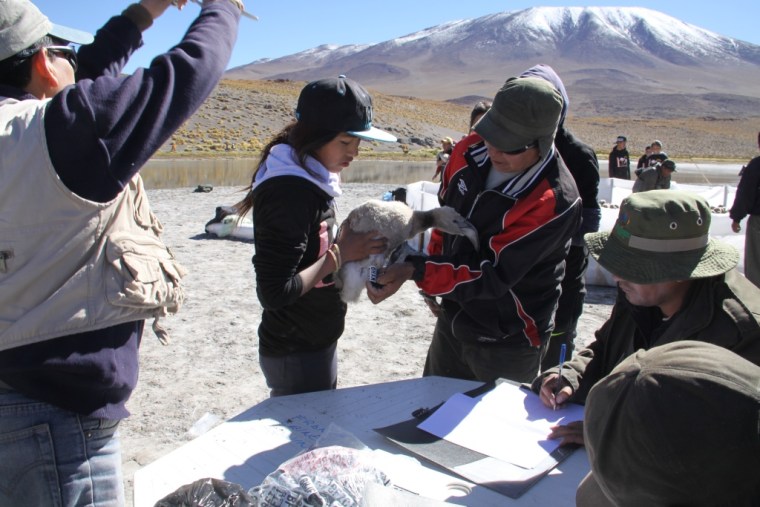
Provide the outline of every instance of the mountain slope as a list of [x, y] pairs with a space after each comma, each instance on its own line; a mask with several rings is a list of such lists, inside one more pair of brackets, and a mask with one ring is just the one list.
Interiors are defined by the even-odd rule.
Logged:
[[[518, 11], [498, 13], [471, 20], [454, 21], [373, 45], [323, 46], [273, 60], [261, 60], [229, 70], [226, 77], [238, 79], [284, 79], [307, 81], [330, 75], [346, 74], [367, 86], [389, 94], [448, 100], [464, 96], [492, 97], [505, 79], [538, 62], [551, 64], [565, 81], [577, 114], [596, 115], [616, 102], [627, 103], [632, 96], [635, 108], [645, 106], [648, 97], [658, 96], [657, 102], [668, 105], [662, 113], [671, 116], [697, 103], [715, 103], [717, 111], [742, 112], [742, 107], [760, 107], [760, 46], [722, 36], [652, 10], [640, 8], [583, 7], [537, 7]], [[704, 97], [699, 99], [683, 100], [685, 95]], [[701, 109], [688, 114], [712, 114]], [[738, 111], [730, 105], [742, 103]]]

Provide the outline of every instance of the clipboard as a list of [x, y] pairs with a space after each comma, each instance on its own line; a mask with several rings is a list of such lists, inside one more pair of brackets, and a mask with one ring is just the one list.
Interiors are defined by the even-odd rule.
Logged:
[[[467, 480], [514, 499], [518, 498], [576, 450], [580, 446], [572, 445], [557, 447], [547, 458], [531, 469], [526, 469], [455, 444], [419, 429], [417, 425], [443, 404], [429, 409], [421, 409], [414, 412], [413, 417], [402, 422], [374, 430], [396, 445], [427, 461]], [[515, 385], [521, 385], [508, 380], [500, 379], [464, 393], [471, 397], [476, 397], [491, 390], [498, 384], [505, 382]]]

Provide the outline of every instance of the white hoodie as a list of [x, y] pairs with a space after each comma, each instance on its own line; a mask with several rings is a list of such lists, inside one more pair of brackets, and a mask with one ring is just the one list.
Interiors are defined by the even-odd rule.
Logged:
[[257, 173], [253, 184], [253, 188], [270, 178], [281, 176], [297, 176], [312, 182], [329, 195], [335, 197], [342, 195], [340, 187], [340, 173], [331, 173], [316, 159], [310, 156], [306, 157], [306, 166], [311, 172], [306, 171], [297, 158], [295, 150], [289, 144], [279, 144], [272, 147], [269, 154], [262, 164]]

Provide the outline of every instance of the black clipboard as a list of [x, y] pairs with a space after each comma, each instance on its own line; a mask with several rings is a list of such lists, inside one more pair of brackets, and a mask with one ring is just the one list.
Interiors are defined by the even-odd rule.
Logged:
[[[418, 424], [443, 404], [429, 409], [416, 410], [412, 418], [393, 425], [373, 429], [393, 443], [435, 465], [476, 484], [486, 487], [511, 498], [518, 498], [561, 462], [568, 457], [580, 446], [572, 445], [559, 447], [534, 468], [526, 469], [480, 453], [447, 441], [417, 428]], [[499, 383], [505, 382], [515, 385], [521, 385], [511, 381], [500, 379], [495, 382], [487, 383], [463, 394], [475, 397], [491, 390]]]

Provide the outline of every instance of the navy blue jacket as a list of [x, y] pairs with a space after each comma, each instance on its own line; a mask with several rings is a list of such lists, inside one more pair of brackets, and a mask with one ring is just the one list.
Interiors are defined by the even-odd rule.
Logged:
[[[80, 49], [77, 83], [58, 93], [49, 103], [45, 118], [45, 130], [52, 163], [63, 183], [74, 193], [89, 200], [105, 202], [114, 199], [145, 163], [200, 106], [213, 90], [226, 67], [235, 41], [240, 11], [232, 2], [216, 2], [204, 8], [179, 44], [153, 60], [149, 68], [138, 70], [128, 77], [120, 74], [130, 55], [142, 45], [141, 31], [128, 10], [110, 20], [97, 32], [93, 43]], [[138, 351], [143, 329], [143, 320], [89, 332], [72, 335], [0, 352], [0, 380], [25, 395], [80, 414], [119, 420], [128, 415], [125, 404], [136, 385], [138, 374]], [[0, 98], [36, 99], [19, 89], [0, 85]]]

